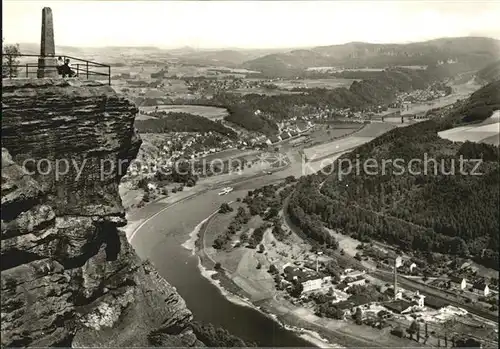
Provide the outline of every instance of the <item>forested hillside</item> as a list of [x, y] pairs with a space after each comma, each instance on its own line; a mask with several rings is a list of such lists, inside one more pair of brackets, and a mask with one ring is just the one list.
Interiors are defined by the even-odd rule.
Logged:
[[492, 115], [493, 111], [500, 110], [500, 79], [486, 85], [472, 94], [468, 99], [456, 103], [456, 107], [448, 114], [445, 120], [448, 124], [450, 122], [455, 125], [472, 122], [480, 122], [486, 119]]
[[309, 67], [330, 66], [338, 66], [346, 68], [385, 68], [390, 66], [421, 65], [432, 65], [440, 61], [452, 60], [468, 66], [468, 70], [480, 69], [499, 57], [500, 41], [491, 38], [481, 37], [459, 37], [457, 38], [446, 38], [406, 44], [376, 44], [360, 42], [354, 42], [338, 45], [316, 47], [309, 50], [295, 50], [288, 52], [271, 54], [248, 61], [242, 65], [246, 68], [259, 71], [269, 76], [291, 76]]
[[500, 80], [500, 60], [497, 61], [489, 65], [477, 72], [477, 78], [480, 82], [484, 82], [486, 83], [495, 81]]
[[221, 123], [212, 121], [205, 117], [187, 113], [163, 113], [159, 117], [143, 120], [135, 120], [135, 127], [142, 133], [155, 133], [178, 132], [199, 132], [203, 133], [212, 131], [230, 137], [235, 137], [236, 133], [231, 129], [226, 127]]
[[298, 108], [305, 108], [312, 111], [324, 108], [349, 108], [354, 111], [377, 105], [384, 105], [393, 101], [397, 92], [410, 91], [414, 89], [421, 89], [441, 78], [447, 72], [433, 68], [426, 70], [416, 70], [400, 68], [392, 68], [372, 75], [368, 75], [366, 79], [354, 82], [349, 88], [324, 89], [320, 88], [310, 89], [303, 93], [297, 94], [283, 94], [270, 96], [257, 94], [250, 94], [243, 96], [238, 96], [227, 93], [216, 94], [212, 100], [204, 100], [203, 104], [222, 106], [228, 109], [230, 115], [225, 119], [251, 131], [257, 131], [266, 134], [272, 134], [278, 131], [275, 123], [294, 116]]
[[[486, 266], [498, 269], [499, 199], [500, 181], [499, 148], [487, 144], [455, 143], [438, 137], [437, 132], [448, 128], [455, 124], [486, 119], [500, 104], [500, 81], [486, 86], [461, 103], [442, 119], [428, 121], [403, 128], [397, 128], [343, 156], [343, 172], [339, 172], [339, 162], [322, 173], [301, 179], [291, 199], [288, 211], [295, 221], [320, 219], [327, 226], [355, 236], [362, 241], [375, 239], [399, 246], [403, 250], [419, 250], [425, 252], [437, 252], [462, 256], [470, 256]], [[361, 171], [353, 170], [350, 174], [342, 175], [348, 168], [348, 159], [354, 168], [358, 160], [361, 165]], [[375, 164], [364, 172], [363, 164], [367, 162]], [[465, 159], [480, 159], [480, 161], [460, 162], [461, 156]], [[312, 235], [322, 235], [321, 231], [308, 233]], [[409, 162], [414, 159], [420, 159], [420, 163]]]

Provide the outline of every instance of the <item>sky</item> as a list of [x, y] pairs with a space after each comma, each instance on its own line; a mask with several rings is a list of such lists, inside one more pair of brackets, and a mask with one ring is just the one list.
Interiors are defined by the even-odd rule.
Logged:
[[190, 46], [196, 48], [278, 48], [307, 47], [338, 44], [355, 41], [378, 43], [397, 43], [421, 41], [441, 37], [474, 36], [486, 36], [500, 39], [500, 27], [497, 22], [500, 17], [500, 0], [466, 1], [428, 1], [424, 0], [374, 1], [327, 1], [89, 1], [63, 0], [55, 1], [33, 0], [3, 0], [3, 36], [7, 43], [37, 43], [40, 39], [42, 7], [51, 7], [54, 19], [55, 42], [57, 46], [95, 47], [102, 46], [152, 46], [167, 48]]

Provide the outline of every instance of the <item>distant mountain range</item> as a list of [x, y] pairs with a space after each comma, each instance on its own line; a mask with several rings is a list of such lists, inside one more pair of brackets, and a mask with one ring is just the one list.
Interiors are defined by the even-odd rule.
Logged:
[[500, 40], [482, 37], [463, 37], [459, 38], [445, 38], [422, 42], [406, 44], [375, 44], [356, 42], [338, 45], [316, 47], [309, 50], [296, 50], [284, 53], [271, 54], [244, 63], [245, 68], [252, 70], [257, 70], [267, 74], [289, 70], [301, 70], [309, 67], [328, 66], [342, 66], [346, 68], [358, 68], [362, 67], [383, 68], [393, 65], [433, 65], [439, 61], [456, 60], [481, 67], [500, 57]]
[[[131, 57], [149, 59], [163, 59], [165, 62], [174, 59], [186, 64], [207, 65], [221, 65], [231, 67], [240, 67], [244, 62], [275, 53], [283, 52], [283, 49], [196, 49], [188, 46], [174, 49], [164, 49], [152, 46], [136, 47], [117, 46], [107, 47], [84, 47], [62, 46], [56, 46], [56, 54], [84, 58], [93, 57], [110, 58], [112, 64], [119, 57]], [[20, 43], [20, 49], [23, 54], [39, 54], [40, 50], [40, 45], [35, 43]]]
[[[500, 40], [483, 37], [459, 37], [457, 38], [444, 38], [421, 42], [405, 44], [376, 44], [360, 42], [353, 42], [339, 45], [321, 46], [305, 49], [195, 49], [191, 47], [186, 47], [175, 49], [163, 49], [155, 47], [114, 47], [82, 48], [63, 46], [56, 46], [57, 53], [73, 56], [94, 56], [116, 58], [142, 55], [146, 58], [152, 58], [165, 60], [174, 59], [187, 64], [212, 65], [219, 65], [245, 68], [250, 70], [259, 71], [266, 75], [290, 75], [310, 67], [331, 66], [349, 68], [359, 68], [363, 67], [378, 68], [384, 68], [397, 65], [433, 65], [440, 61], [447, 61], [464, 63], [471, 66], [471, 70], [480, 69], [500, 58]], [[23, 53], [35, 54], [39, 52], [39, 44], [21, 44], [20, 48]]]

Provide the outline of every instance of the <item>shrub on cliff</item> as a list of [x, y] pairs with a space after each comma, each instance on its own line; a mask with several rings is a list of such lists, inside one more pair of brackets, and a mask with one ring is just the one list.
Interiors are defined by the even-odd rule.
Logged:
[[254, 347], [258, 346], [255, 343], [242, 341], [242, 339], [238, 337], [233, 335], [226, 330], [222, 328], [213, 326], [212, 324], [205, 325], [198, 322], [193, 322], [191, 325], [193, 331], [198, 339], [203, 342], [206, 346], [211, 347]]
[[15, 67], [15, 65], [19, 65], [19, 60], [18, 58], [21, 53], [18, 44], [14, 45], [3, 45], [2, 50], [2, 78], [14, 77], [18, 77], [18, 67]]
[[222, 214], [223, 214], [234, 211], [233, 210], [233, 208], [227, 203], [222, 203], [220, 206], [219, 210], [218, 212]]

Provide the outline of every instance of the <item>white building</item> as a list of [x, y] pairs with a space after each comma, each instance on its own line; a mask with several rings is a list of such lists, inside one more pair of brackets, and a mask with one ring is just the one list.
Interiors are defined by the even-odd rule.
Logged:
[[412, 271], [418, 266], [414, 263], [413, 262], [410, 266], [410, 272], [414, 272]]
[[340, 280], [342, 281], [347, 278], [358, 278], [367, 273], [364, 271], [360, 271], [352, 269], [345, 269], [343, 274], [340, 276]]
[[316, 290], [321, 288], [322, 286], [322, 279], [314, 279], [312, 280], [308, 280], [304, 282], [302, 282], [303, 290], [303, 292], [308, 292]]
[[327, 276], [327, 277], [309, 280], [302, 282], [303, 290], [303, 292], [308, 292], [312, 291], [317, 290], [323, 287], [327, 282], [331, 281], [331, 276]]

